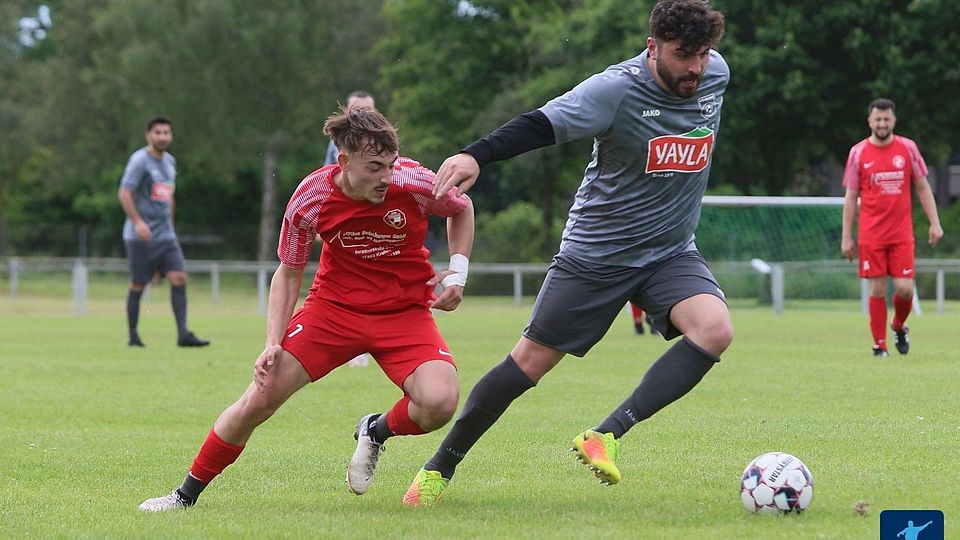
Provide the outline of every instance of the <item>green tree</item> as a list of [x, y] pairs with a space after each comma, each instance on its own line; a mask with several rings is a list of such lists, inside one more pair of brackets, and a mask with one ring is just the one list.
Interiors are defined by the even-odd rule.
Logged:
[[724, 106], [724, 134], [717, 149], [715, 172], [736, 184], [743, 193], [762, 192], [776, 195], [789, 193], [796, 174], [818, 161], [844, 162], [850, 146], [867, 135], [865, 121], [867, 104], [875, 97], [886, 96], [896, 100], [902, 120], [897, 129], [918, 141], [932, 163], [942, 162], [958, 142], [954, 127], [960, 112], [953, 104], [952, 88], [960, 76], [953, 53], [960, 39], [952, 24], [960, 14], [960, 3], [949, 1], [871, 0], [862, 2], [842, 1], [827, 4], [781, 0], [717, 1], [727, 18], [727, 35], [720, 47], [731, 67], [732, 79]]
[[[55, 24], [39, 47], [6, 47], [0, 55], [0, 81], [14, 83], [0, 100], [0, 119], [20, 128], [15, 145], [4, 145], [0, 170], [0, 205], [17, 181], [30, 191], [16, 201], [18, 216], [30, 215], [38, 223], [103, 224], [115, 236], [121, 215], [116, 199], [117, 181], [127, 156], [143, 143], [144, 121], [153, 114], [166, 114], [174, 120], [176, 140], [172, 149], [180, 164], [177, 220], [179, 229], [223, 231], [246, 227], [240, 239], [247, 244], [259, 221], [259, 256], [264, 257], [273, 250], [280, 196], [318, 165], [326, 144], [321, 123], [348, 91], [361, 87], [376, 91], [377, 61], [369, 47], [382, 32], [381, 2], [373, 0], [357, 4], [348, 0], [250, 2], [241, 4], [208, 0], [166, 2], [73, 0], [49, 3]], [[0, 15], [5, 23], [36, 10], [36, 2], [22, 2], [16, 10], [4, 8]], [[9, 213], [12, 203], [8, 196], [2, 207]], [[29, 162], [29, 178], [19, 169]], [[12, 27], [1, 34], [7, 43]]]
[[[609, 64], [640, 53], [642, 41], [631, 33], [640, 14], [650, 12], [641, 2], [619, 0], [588, 2], [565, 0], [515, 1], [479, 0], [469, 3], [452, 0], [396, 0], [387, 2], [388, 32], [380, 47], [387, 57], [383, 73], [384, 83], [393, 98], [394, 112], [404, 122], [404, 145], [427, 163], [436, 166], [447, 156], [517, 115], [538, 107]], [[499, 211], [519, 201], [533, 202], [541, 213], [540, 228], [548, 231], [560, 213], [568, 207], [590, 153], [588, 140], [565, 146], [544, 149], [487, 168], [471, 193], [483, 211]], [[557, 248], [545, 235], [529, 235], [542, 240], [537, 249], [544, 258]]]
[[[262, 171], [257, 258], [268, 259], [274, 248], [278, 192], [310, 171], [290, 170], [278, 186], [281, 155], [306, 146], [323, 148], [322, 121], [346, 92], [340, 89], [354, 85], [372, 86], [377, 68], [366, 47], [380, 33], [379, 2], [352, 3], [346, 0], [307, 1], [288, 0], [242, 4], [208, 0], [175, 3], [118, 2], [101, 12], [96, 22], [99, 32], [108, 35], [112, 47], [97, 50], [98, 78], [95, 85], [105, 102], [121, 86], [125, 100], [113, 101], [116, 115], [138, 110], [142, 116], [161, 105], [178, 120], [179, 152], [198, 167], [195, 180], [229, 185], [257, 170]], [[198, 217], [208, 209], [197, 207]]]

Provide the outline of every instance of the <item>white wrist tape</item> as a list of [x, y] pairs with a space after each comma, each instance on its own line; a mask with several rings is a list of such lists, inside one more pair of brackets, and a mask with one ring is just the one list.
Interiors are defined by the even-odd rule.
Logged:
[[441, 282], [444, 287], [452, 285], [465, 286], [468, 274], [469, 260], [466, 256], [457, 253], [451, 255], [448, 270], [456, 272], [445, 277]]

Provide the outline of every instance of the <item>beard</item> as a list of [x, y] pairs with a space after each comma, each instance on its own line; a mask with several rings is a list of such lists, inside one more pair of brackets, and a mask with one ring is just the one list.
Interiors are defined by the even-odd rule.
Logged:
[[887, 140], [893, 133], [892, 129], [887, 129], [883, 130], [874, 130], [873, 135], [877, 140], [883, 141]]
[[[660, 61], [659, 56], [655, 61], [655, 66], [658, 74], [671, 92], [680, 97], [685, 98], [690, 97], [695, 94], [705, 71], [698, 76], [690, 75], [683, 77], [674, 77]], [[680, 84], [694, 82], [692, 86], [685, 89]]]

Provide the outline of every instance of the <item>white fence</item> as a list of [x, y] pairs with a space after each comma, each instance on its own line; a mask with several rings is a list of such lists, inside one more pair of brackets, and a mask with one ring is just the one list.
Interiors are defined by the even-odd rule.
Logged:
[[[18, 296], [20, 278], [24, 273], [69, 272], [72, 276], [72, 292], [74, 312], [79, 315], [87, 315], [89, 272], [127, 272], [127, 261], [122, 258], [64, 258], [42, 257], [0, 257], [0, 275], [7, 273], [10, 297]], [[754, 273], [767, 274], [770, 278], [770, 296], [775, 314], [784, 310], [784, 284], [791, 274], [810, 272], [848, 274], [855, 277], [855, 268], [846, 261], [765, 262], [756, 260], [752, 262], [722, 262], [710, 263], [716, 273], [750, 274]], [[215, 304], [220, 299], [220, 276], [224, 273], [256, 274], [259, 313], [265, 313], [270, 277], [277, 267], [277, 262], [186, 260], [187, 272], [193, 274], [204, 273], [209, 275], [212, 300]], [[525, 274], [543, 275], [547, 270], [548, 264], [524, 264], [472, 263], [470, 275], [487, 274], [512, 274], [512, 295], [515, 303], [520, 304], [525, 293], [533, 295], [538, 291], [523, 291], [523, 278]], [[935, 274], [936, 313], [942, 313], [944, 309], [947, 274], [960, 275], [960, 259], [917, 259], [915, 265], [915, 275]], [[861, 306], [866, 310], [866, 287], [861, 287]], [[307, 276], [316, 272], [317, 263], [312, 263], [306, 270]], [[445, 269], [446, 265], [437, 265], [438, 270]]]
[[[127, 273], [127, 260], [123, 258], [70, 258], [48, 257], [10, 257], [5, 259], [0, 258], [0, 275], [6, 272], [9, 283], [9, 296], [14, 297], [18, 296], [20, 278], [24, 273], [69, 272], [72, 276], [72, 294], [75, 313], [83, 315], [87, 314], [89, 272], [108, 272]], [[189, 274], [209, 274], [212, 302], [217, 303], [220, 297], [220, 275], [226, 273], [256, 275], [259, 313], [266, 313], [270, 277], [277, 267], [278, 262], [186, 260], [186, 269]], [[524, 295], [522, 278], [524, 274], [545, 274], [549, 264], [509, 264], [473, 263], [470, 267], [471, 274], [512, 274], [513, 299], [516, 304], [520, 304]], [[311, 277], [317, 270], [317, 262], [309, 263], [305, 273]], [[446, 269], [446, 265], [437, 265], [438, 270]], [[532, 295], [538, 291], [526, 291]]]

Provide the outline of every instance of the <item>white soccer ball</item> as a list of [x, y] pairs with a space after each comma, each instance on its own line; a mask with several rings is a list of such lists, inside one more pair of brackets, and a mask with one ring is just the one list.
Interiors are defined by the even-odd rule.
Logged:
[[813, 495], [813, 478], [808, 468], [797, 458], [791, 454], [780, 452], [769, 452], [759, 456], [748, 464], [742, 475], [740, 489], [741, 499], [745, 508], [752, 513], [768, 513], [772, 514], [796, 512], [801, 512], [809, 508]]

